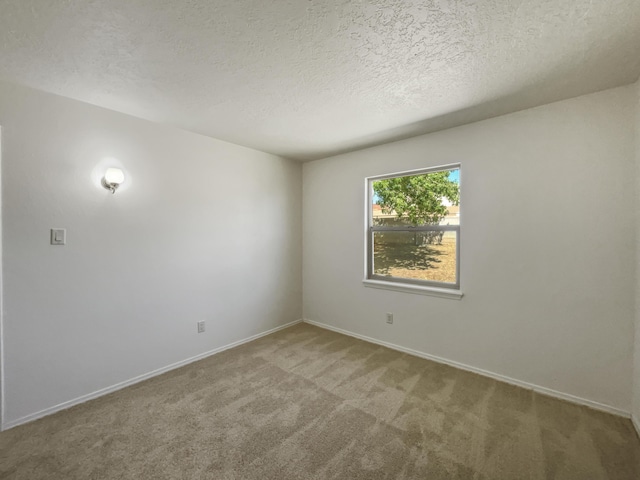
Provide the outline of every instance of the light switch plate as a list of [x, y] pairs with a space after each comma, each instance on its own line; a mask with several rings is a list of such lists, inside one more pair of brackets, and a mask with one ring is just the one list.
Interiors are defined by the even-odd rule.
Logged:
[[66, 229], [54, 228], [55, 229], [51, 229], [51, 245], [65, 245], [66, 243]]

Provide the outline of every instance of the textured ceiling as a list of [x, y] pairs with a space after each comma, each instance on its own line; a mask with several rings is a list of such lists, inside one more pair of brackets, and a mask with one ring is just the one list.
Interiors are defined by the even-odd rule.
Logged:
[[640, 0], [197, 0], [0, 0], [0, 78], [291, 158], [312, 159], [461, 124], [635, 81], [640, 74]]

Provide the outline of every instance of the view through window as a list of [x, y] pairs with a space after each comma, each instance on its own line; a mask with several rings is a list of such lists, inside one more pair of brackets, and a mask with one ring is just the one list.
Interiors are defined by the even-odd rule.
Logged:
[[369, 210], [368, 227], [368, 278], [381, 280], [459, 289], [460, 201], [460, 165], [455, 165], [368, 179]]

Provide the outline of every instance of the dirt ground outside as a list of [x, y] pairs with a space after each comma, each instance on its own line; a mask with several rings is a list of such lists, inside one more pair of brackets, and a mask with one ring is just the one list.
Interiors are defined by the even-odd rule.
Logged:
[[431, 244], [419, 245], [403, 242], [392, 242], [377, 238], [374, 244], [374, 274], [402, 278], [426, 280], [442, 282], [455, 283], [456, 279], [456, 238], [444, 238], [441, 244]]

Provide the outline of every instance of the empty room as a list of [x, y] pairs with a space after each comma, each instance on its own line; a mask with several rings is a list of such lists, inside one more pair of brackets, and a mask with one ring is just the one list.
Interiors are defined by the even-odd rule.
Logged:
[[1, 0], [0, 5], [0, 480], [325, 480], [374, 479], [493, 480], [639, 480], [640, 471], [640, 3], [636, 0], [215, 0]]

